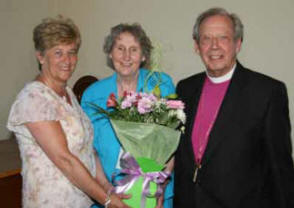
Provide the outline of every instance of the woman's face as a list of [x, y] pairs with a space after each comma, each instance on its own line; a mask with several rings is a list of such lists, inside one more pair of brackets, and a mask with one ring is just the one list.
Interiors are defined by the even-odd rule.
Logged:
[[130, 77], [135, 76], [138, 72], [138, 70], [142, 61], [145, 61], [145, 57], [142, 55], [142, 51], [141, 47], [139, 43], [134, 37], [133, 35], [127, 32], [122, 32], [115, 41], [113, 48], [110, 54], [109, 55], [112, 60], [115, 69], [119, 76], [124, 77]]
[[67, 82], [67, 81], [71, 76], [75, 69], [78, 58], [77, 54], [78, 50], [76, 43], [72, 43], [70, 44], [60, 44], [51, 48], [46, 50], [43, 54], [39, 52], [38, 51], [36, 55], [38, 59], [42, 66], [42, 73], [48, 78], [58, 82]]

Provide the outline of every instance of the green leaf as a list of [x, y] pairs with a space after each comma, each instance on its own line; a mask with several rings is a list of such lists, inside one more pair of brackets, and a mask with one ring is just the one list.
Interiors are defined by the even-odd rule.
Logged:
[[111, 116], [111, 113], [105, 110], [99, 106], [94, 103], [87, 103], [87, 104], [96, 110], [97, 110], [97, 114], [96, 112], [95, 115], [98, 114], [103, 114], [109, 117]]
[[161, 95], [161, 91], [159, 85], [160, 84], [157, 84], [152, 91], [152, 92], [156, 97], [160, 97]]
[[168, 99], [175, 99], [179, 96], [178, 95], [174, 93], [175, 94], [171, 94], [165, 97]]

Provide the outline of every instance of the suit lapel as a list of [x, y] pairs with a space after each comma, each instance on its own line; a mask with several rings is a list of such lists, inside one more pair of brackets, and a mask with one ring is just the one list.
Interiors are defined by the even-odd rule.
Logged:
[[202, 160], [202, 164], [204, 165], [209, 162], [210, 157], [213, 155], [214, 150], [218, 147], [220, 142], [222, 142], [226, 139], [226, 135], [231, 131], [230, 123], [233, 122], [232, 118], [234, 114], [234, 109], [238, 104], [240, 96], [242, 96], [242, 92], [243, 88], [246, 84], [246, 80], [243, 75], [244, 69], [238, 62], [230, 84], [227, 91], [220, 108], [217, 118], [211, 131], [206, 149]]
[[199, 102], [206, 75], [205, 73], [202, 73], [199, 80], [194, 82], [193, 86], [190, 86], [193, 91], [186, 102], [187, 109], [186, 113], [187, 117], [187, 123], [186, 128], [187, 137], [185, 138], [189, 138], [187, 141], [187, 147], [189, 147], [189, 153], [190, 157], [194, 160], [194, 152], [192, 142], [192, 134], [195, 118]]

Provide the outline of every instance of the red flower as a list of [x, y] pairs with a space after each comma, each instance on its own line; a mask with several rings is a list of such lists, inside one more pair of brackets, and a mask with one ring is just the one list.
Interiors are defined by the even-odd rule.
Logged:
[[139, 100], [143, 98], [142, 97], [139, 93], [137, 96], [136, 94], [136, 100], [139, 101]]
[[123, 98], [127, 97], [130, 93], [129, 93], [126, 91], [124, 91], [123, 94]]
[[107, 107], [113, 107], [117, 106], [117, 103], [116, 98], [114, 93], [111, 93], [107, 101]]

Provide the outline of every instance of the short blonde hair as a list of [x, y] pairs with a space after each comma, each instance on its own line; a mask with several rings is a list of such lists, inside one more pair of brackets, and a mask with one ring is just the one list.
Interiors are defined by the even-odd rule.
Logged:
[[60, 15], [55, 18], [49, 18], [43, 19], [41, 23], [34, 28], [33, 33], [33, 38], [35, 49], [35, 50], [40, 52], [42, 53], [47, 49], [49, 49], [57, 45], [62, 44], [67, 44], [76, 43], [77, 47], [78, 50], [79, 48], [81, 43], [81, 39], [79, 30], [78, 28], [71, 19], [62, 17], [61, 15]]

